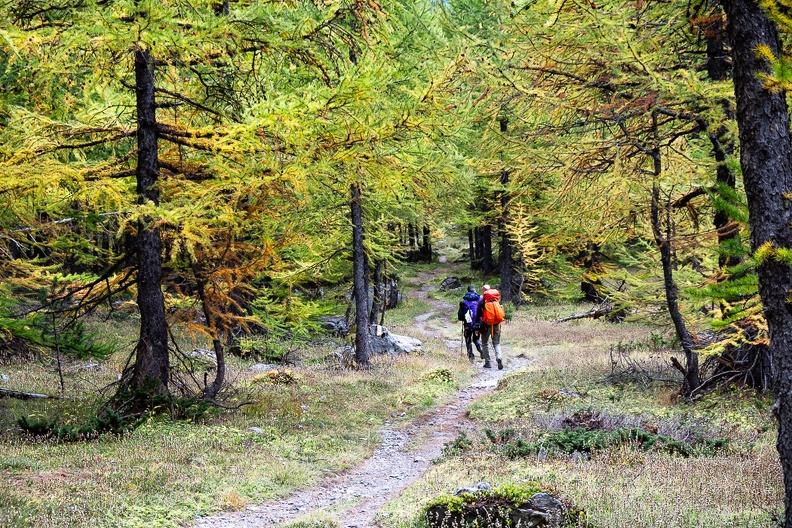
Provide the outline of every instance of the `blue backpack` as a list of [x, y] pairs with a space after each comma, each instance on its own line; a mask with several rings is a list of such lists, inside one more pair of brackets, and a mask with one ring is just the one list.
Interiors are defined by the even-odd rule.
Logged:
[[479, 298], [478, 294], [471, 292], [467, 292], [462, 300], [462, 304], [465, 310], [463, 315], [460, 309], [460, 319], [469, 325], [473, 325], [476, 320], [476, 315]]

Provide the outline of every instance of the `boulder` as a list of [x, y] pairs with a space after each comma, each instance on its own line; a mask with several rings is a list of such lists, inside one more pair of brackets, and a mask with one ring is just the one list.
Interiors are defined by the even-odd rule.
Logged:
[[455, 276], [450, 276], [443, 280], [440, 286], [440, 290], [454, 290], [462, 288], [461, 282], [459, 278]]
[[192, 363], [192, 368], [197, 369], [202, 369], [210, 371], [215, 370], [217, 366], [217, 359], [214, 351], [202, 348], [197, 348], [185, 354], [186, 358]]
[[344, 316], [323, 316], [320, 317], [321, 327], [330, 332], [337, 337], [343, 337], [349, 334], [350, 329]]
[[394, 355], [407, 354], [421, 351], [422, 343], [420, 340], [407, 336], [392, 334], [385, 327], [378, 325], [371, 325], [369, 328], [369, 351], [371, 355], [383, 355], [381, 354]]
[[485, 481], [478, 484], [457, 489], [456, 495], [462, 497], [469, 495], [475, 496], [470, 500], [466, 500], [464, 504], [451, 508], [446, 504], [437, 504], [429, 507], [425, 512], [429, 528], [446, 528], [450, 527], [469, 528], [484, 526], [491, 528], [559, 528], [567, 524], [566, 509], [562, 502], [546, 493], [536, 493], [530, 499], [515, 507], [508, 498], [500, 497]]

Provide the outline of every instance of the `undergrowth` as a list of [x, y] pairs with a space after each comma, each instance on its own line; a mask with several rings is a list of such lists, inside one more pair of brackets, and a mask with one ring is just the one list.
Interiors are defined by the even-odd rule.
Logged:
[[534, 443], [515, 437], [516, 433], [512, 430], [507, 430], [496, 433], [485, 427], [485, 434], [498, 452], [509, 458], [517, 458], [551, 452], [573, 453], [577, 452], [584, 453], [621, 446], [625, 446], [647, 451], [653, 450], [683, 457], [700, 456], [713, 456], [724, 452], [729, 447], [729, 440], [721, 438], [715, 439], [697, 439], [692, 442], [681, 441], [670, 437], [656, 434], [637, 428], [622, 428], [610, 431], [600, 429], [594, 430], [578, 427], [542, 433]]

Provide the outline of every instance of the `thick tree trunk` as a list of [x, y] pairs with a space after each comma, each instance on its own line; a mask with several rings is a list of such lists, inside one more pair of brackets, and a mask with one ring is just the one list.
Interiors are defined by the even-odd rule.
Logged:
[[[168, 390], [169, 367], [168, 333], [165, 318], [164, 297], [161, 289], [162, 267], [162, 246], [159, 229], [151, 227], [152, 219], [144, 218], [139, 223], [135, 244], [138, 270], [138, 305], [141, 319], [139, 340], [137, 345], [135, 361], [132, 368], [131, 389], [163, 394]], [[138, 157], [136, 171], [138, 200], [140, 204], [148, 203], [159, 204], [159, 192], [157, 184], [159, 170], [157, 129], [155, 105], [154, 61], [148, 51], [138, 49], [135, 53], [137, 120], [138, 129], [137, 134]]]
[[366, 369], [369, 365], [369, 332], [368, 293], [366, 285], [366, 274], [363, 227], [362, 218], [361, 191], [358, 183], [352, 183], [351, 188], [351, 216], [353, 228], [353, 287], [356, 310], [355, 322], [356, 326], [356, 338], [355, 355], [358, 366]]
[[757, 74], [769, 71], [766, 61], [759, 58], [756, 51], [759, 46], [765, 47], [776, 56], [782, 55], [777, 27], [753, 0], [726, 0], [724, 6], [729, 20], [727, 29], [732, 49], [737, 121], [739, 129], [742, 173], [748, 202], [752, 249], [756, 251], [762, 248], [766, 251], [758, 266], [759, 289], [769, 330], [771, 356], [773, 365], [778, 431], [777, 445], [784, 474], [786, 515], [785, 528], [792, 528], [792, 303], [790, 297], [792, 290], [792, 267], [776, 254], [777, 249], [792, 250], [792, 202], [788, 197], [792, 190], [792, 148], [790, 144], [789, 115], [784, 92], [769, 92]]

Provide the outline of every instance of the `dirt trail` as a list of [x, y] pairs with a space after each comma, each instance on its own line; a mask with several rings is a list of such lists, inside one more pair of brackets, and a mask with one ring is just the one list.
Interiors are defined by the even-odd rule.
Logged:
[[[378, 432], [383, 442], [372, 456], [360, 467], [327, 479], [317, 486], [299, 491], [283, 499], [256, 506], [249, 506], [246, 511], [204, 518], [193, 524], [195, 528], [273, 527], [283, 523], [296, 521], [305, 514], [322, 510], [331, 512], [340, 519], [344, 528], [374, 528], [378, 526], [375, 520], [377, 512], [429, 469], [431, 460], [440, 456], [443, 445], [457, 437], [461, 431], [472, 431], [476, 426], [466, 416], [468, 407], [471, 402], [493, 391], [504, 374], [528, 364], [527, 360], [513, 357], [507, 361], [505, 370], [480, 369], [471, 386], [461, 389], [450, 402], [405, 425], [388, 423]], [[437, 281], [437, 274], [424, 274], [418, 278], [422, 287], [407, 294], [430, 300], [435, 311], [417, 316], [414, 324], [423, 334], [439, 336], [440, 331], [427, 328], [427, 322], [437, 312], [448, 313], [457, 307], [428, 298], [427, 293], [436, 287], [431, 285]], [[449, 348], [459, 347], [459, 341], [445, 340]], [[504, 346], [504, 356], [508, 358], [508, 347]]]

